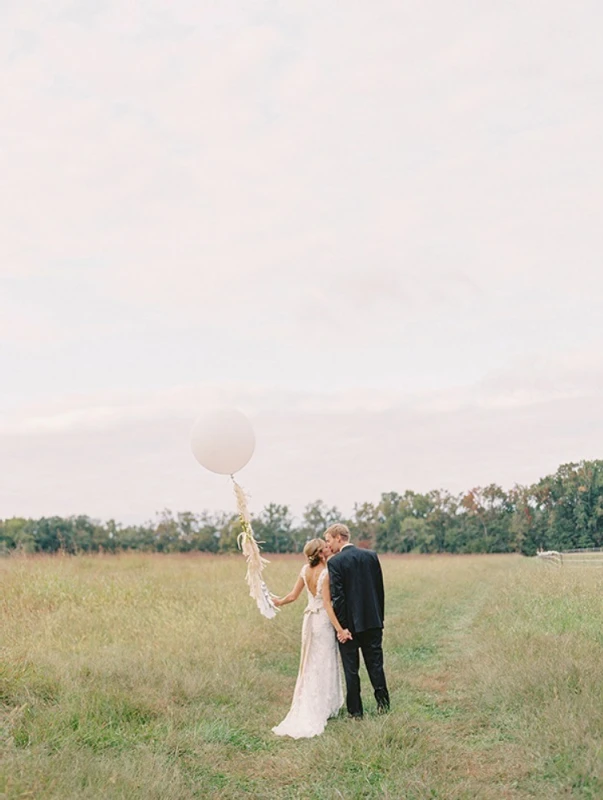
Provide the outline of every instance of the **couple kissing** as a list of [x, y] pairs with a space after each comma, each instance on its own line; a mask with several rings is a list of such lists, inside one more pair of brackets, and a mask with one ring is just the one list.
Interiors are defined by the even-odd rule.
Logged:
[[324, 731], [328, 719], [337, 715], [343, 705], [341, 665], [345, 676], [347, 712], [351, 718], [362, 719], [363, 711], [359, 673], [361, 651], [374, 692], [379, 713], [389, 711], [390, 702], [384, 671], [382, 644], [384, 617], [384, 590], [381, 566], [376, 552], [356, 547], [350, 540], [350, 532], [347, 526], [338, 523], [327, 528], [324, 539], [313, 539], [303, 548], [306, 561], [292, 590], [284, 597], [274, 601], [276, 606], [282, 606], [295, 601], [305, 588], [308, 602], [303, 617], [300, 664], [291, 707], [285, 719], [272, 729], [275, 734], [297, 738], [306, 738], [318, 735]]

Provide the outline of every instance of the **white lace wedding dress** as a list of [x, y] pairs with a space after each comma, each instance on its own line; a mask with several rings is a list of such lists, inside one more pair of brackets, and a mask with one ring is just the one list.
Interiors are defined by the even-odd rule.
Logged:
[[344, 697], [342, 688], [340, 659], [334, 630], [323, 604], [322, 587], [327, 571], [326, 566], [317, 580], [316, 595], [313, 595], [306, 580], [307, 564], [300, 573], [306, 587], [308, 602], [303, 618], [300, 666], [290, 711], [282, 722], [271, 730], [276, 734], [296, 738], [307, 738], [322, 734], [328, 719], [338, 713], [343, 704]]

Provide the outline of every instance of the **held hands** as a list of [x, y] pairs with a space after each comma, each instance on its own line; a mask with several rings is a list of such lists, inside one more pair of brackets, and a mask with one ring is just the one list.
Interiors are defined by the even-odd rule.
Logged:
[[343, 629], [337, 633], [337, 638], [340, 643], [343, 644], [347, 641], [351, 640], [353, 638], [352, 635], [348, 629]]

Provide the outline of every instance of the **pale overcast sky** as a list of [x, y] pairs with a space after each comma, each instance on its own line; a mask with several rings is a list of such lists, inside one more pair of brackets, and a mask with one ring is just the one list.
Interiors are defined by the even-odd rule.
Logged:
[[566, 461], [603, 457], [603, 4], [584, 0], [397, 0], [329, 2], [314, 0], [140, 0], [4, 0], [0, 6], [0, 343], [0, 517], [82, 513], [140, 522], [164, 507], [192, 511], [233, 507], [228, 480], [202, 471], [190, 454], [189, 431], [205, 404], [235, 404], [252, 418], [258, 442], [256, 456], [241, 475], [257, 512], [268, 501], [289, 503], [296, 513], [317, 497], [350, 512], [355, 501], [378, 500], [381, 492], [533, 482]]

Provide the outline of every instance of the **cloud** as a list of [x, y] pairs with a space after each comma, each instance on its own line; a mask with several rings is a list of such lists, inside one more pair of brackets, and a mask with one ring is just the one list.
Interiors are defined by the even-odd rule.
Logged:
[[[471, 1], [325, 5], [316, 1], [281, 4], [119, 2], [5, 3], [0, 28], [1, 74], [6, 97], [0, 113], [2, 178], [9, 189], [0, 199], [0, 372], [5, 377], [0, 403], [0, 434], [9, 481], [4, 496], [10, 509], [75, 508], [138, 516], [156, 501], [195, 505], [199, 486], [182, 454], [191, 417], [203, 402], [238, 402], [253, 415], [271, 456], [252, 477], [260, 500], [276, 494], [295, 504], [319, 492], [344, 505], [391, 484], [417, 486], [531, 479], [566, 458], [595, 453], [602, 378], [597, 357], [603, 341], [600, 199], [603, 171], [599, 155], [603, 116], [598, 96], [603, 60], [597, 35], [603, 16], [600, 4], [550, 2], [545, 17], [536, 9], [496, 1], [477, 9]], [[222, 505], [228, 501], [209, 477], [199, 501]]]
[[[14, 94], [7, 120], [15, 170], [19, 169], [4, 236], [8, 269], [39, 270], [39, 263], [95, 252], [104, 265], [91, 279], [137, 308], [159, 301], [167, 318], [194, 322], [200, 313], [218, 327], [229, 309], [248, 325], [261, 312], [265, 329], [297, 331], [315, 310], [340, 298], [354, 309], [364, 297], [361, 334], [371, 340], [386, 304], [433, 319], [458, 302], [480, 314], [471, 285], [481, 285], [491, 307], [508, 309], [508, 297], [539, 285], [567, 287], [576, 270], [586, 272], [600, 289], [603, 281], [590, 258], [602, 236], [590, 213], [602, 177], [593, 159], [603, 118], [592, 101], [595, 89], [578, 61], [571, 86], [566, 78], [551, 95], [553, 77], [565, 75], [565, 56], [580, 58], [595, 45], [588, 31], [558, 3], [548, 7], [550, 26], [562, 49], [557, 56], [542, 38], [535, 18], [525, 14], [518, 30], [513, 11], [501, 4], [476, 16], [465, 4], [451, 15], [442, 3], [402, 12], [389, 2], [379, 17], [356, 4], [321, 14], [320, 27], [299, 3], [288, 14], [237, 12], [232, 4], [211, 11], [188, 3], [169, 13], [157, 2], [124, 11], [117, 3], [105, 3], [86, 19], [69, 4], [37, 27], [37, 43], [7, 69]], [[36, 237], [26, 237], [30, 217], [36, 218]], [[559, 36], [568, 24], [576, 39]], [[278, 309], [285, 305], [291, 310], [284, 322]], [[566, 102], [574, 113], [561, 115]], [[513, 70], [506, 59], [513, 48]], [[457, 38], [447, 35], [452, 22]], [[568, 169], [577, 185], [568, 185]]]

